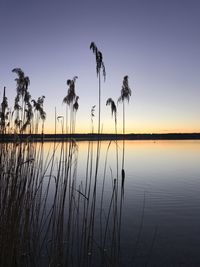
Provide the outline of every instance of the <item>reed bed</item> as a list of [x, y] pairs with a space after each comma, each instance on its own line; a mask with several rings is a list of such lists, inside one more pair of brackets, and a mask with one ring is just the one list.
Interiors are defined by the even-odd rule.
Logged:
[[[96, 156], [94, 152], [94, 144], [89, 141], [85, 178], [77, 181], [78, 149], [78, 144], [74, 141], [55, 143], [51, 151], [44, 157], [44, 151], [43, 144], [29, 141], [25, 142], [1, 143], [0, 160], [0, 221], [0, 266], [117, 266], [120, 246], [119, 242], [119, 193], [117, 190], [117, 181], [110, 173], [111, 178], [110, 191], [111, 189], [110, 199], [104, 206], [104, 185], [99, 184], [97, 189], [97, 182], [94, 178], [95, 172], [94, 160]], [[104, 177], [107, 170], [107, 156], [105, 162]], [[101, 203], [94, 206], [94, 194], [96, 194], [96, 203]], [[102, 185], [102, 190], [99, 194], [99, 189]]]
[[[98, 80], [98, 139], [96, 143], [89, 141], [87, 151], [84, 177], [80, 178], [78, 173], [79, 151], [78, 143], [73, 138], [69, 138], [62, 142], [52, 142], [53, 146], [48, 152], [44, 151], [43, 137], [46, 114], [43, 108], [45, 96], [40, 97], [36, 100], [32, 99], [29, 90], [30, 80], [19, 67], [12, 70], [17, 75], [16, 82], [16, 94], [13, 112], [8, 107], [8, 101], [6, 95], [6, 88], [4, 87], [3, 99], [0, 109], [0, 134], [6, 141], [6, 134], [14, 134], [16, 138], [14, 142], [0, 142], [0, 266], [10, 267], [17, 266], [120, 266], [120, 239], [123, 203], [125, 173], [124, 164], [125, 143], [123, 141], [122, 170], [122, 177], [119, 177], [119, 154], [117, 138], [117, 110], [113, 100], [110, 97], [106, 104], [111, 105], [111, 110], [114, 115], [116, 139], [108, 144], [105, 157], [101, 159], [101, 142], [100, 138], [101, 128], [101, 76], [106, 79], [106, 73], [102, 54], [98, 49], [94, 42], [89, 46], [96, 58], [96, 68]], [[57, 131], [57, 123], [61, 123], [61, 133], [71, 134], [75, 133], [76, 119], [76, 113], [79, 106], [75, 88], [76, 81], [79, 77], [75, 76], [67, 81], [68, 91], [62, 102], [66, 104], [66, 116], [57, 116], [55, 108], [55, 135]], [[111, 143], [116, 147], [116, 170], [108, 169], [108, 159]], [[128, 76], [125, 76], [120, 97], [124, 108], [124, 100], [129, 99], [130, 91], [128, 84]], [[91, 110], [91, 133], [95, 133], [93, 125], [95, 106]], [[41, 142], [34, 142], [34, 134], [38, 134], [41, 128]], [[109, 192], [105, 198], [105, 183], [108, 179], [110, 181]], [[103, 172], [100, 176], [100, 162], [104, 162]], [[123, 115], [123, 135], [125, 132], [125, 115]], [[20, 139], [23, 134], [29, 135], [26, 140]]]

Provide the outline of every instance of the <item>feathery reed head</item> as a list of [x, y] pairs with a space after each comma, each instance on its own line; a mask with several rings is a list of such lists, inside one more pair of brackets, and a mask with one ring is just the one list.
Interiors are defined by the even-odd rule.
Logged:
[[45, 96], [44, 95], [40, 97], [39, 97], [36, 102], [34, 99], [30, 101], [33, 102], [33, 106], [35, 110], [36, 111], [37, 111], [41, 119], [44, 120], [46, 119], [46, 113], [43, 108], [43, 105]]
[[75, 76], [74, 76], [72, 80], [68, 79], [67, 82], [68, 87], [69, 85], [68, 92], [67, 96], [64, 97], [63, 102], [64, 103], [68, 104], [69, 106], [74, 101], [76, 97], [75, 90], [75, 85], [76, 79], [79, 77]]
[[27, 90], [29, 85], [30, 85], [30, 80], [28, 76], [25, 76], [24, 72], [20, 69], [22, 68], [14, 68], [12, 71], [12, 72], [17, 74], [18, 76], [19, 77], [14, 80], [17, 82], [17, 92], [21, 93], [23, 95], [26, 90]]
[[102, 69], [103, 76], [104, 78], [104, 82], [106, 78], [106, 73], [105, 66], [103, 60], [103, 56], [101, 52], [102, 51], [99, 51], [95, 43], [93, 42], [91, 42], [90, 47], [90, 48], [95, 55], [96, 59], [96, 68], [97, 76], [101, 75], [100, 74], [100, 70]]
[[74, 102], [73, 106], [73, 110], [76, 111], [78, 110], [79, 106], [78, 102], [79, 96], [76, 96], [75, 102]]
[[117, 109], [115, 103], [112, 98], [108, 98], [106, 102], [106, 105], [110, 105], [111, 107], [111, 113], [113, 116], [113, 113], [116, 117]]
[[124, 75], [122, 88], [121, 90], [121, 94], [118, 100], [118, 102], [124, 102], [122, 101], [127, 100], [129, 102], [131, 94], [131, 90], [129, 86], [128, 80], [128, 76], [126, 75], [125, 77]]

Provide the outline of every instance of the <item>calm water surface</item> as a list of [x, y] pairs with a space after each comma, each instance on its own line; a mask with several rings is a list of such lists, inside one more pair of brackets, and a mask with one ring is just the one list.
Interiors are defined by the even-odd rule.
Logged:
[[[200, 141], [126, 141], [125, 168], [126, 175], [125, 182], [121, 239], [121, 251], [122, 259], [121, 266], [200, 266], [200, 160]], [[113, 142], [108, 151], [107, 169], [106, 173], [105, 205], [107, 205], [106, 200], [110, 196], [111, 188], [110, 186], [112, 177], [116, 178], [116, 160], [115, 145]], [[88, 142], [78, 142], [78, 159], [77, 182], [84, 181]], [[102, 142], [101, 147], [101, 153], [98, 180], [98, 185], [101, 189], [104, 164], [107, 150], [109, 142]], [[119, 142], [119, 169], [121, 169], [122, 142]], [[45, 144], [46, 152], [52, 144]]]

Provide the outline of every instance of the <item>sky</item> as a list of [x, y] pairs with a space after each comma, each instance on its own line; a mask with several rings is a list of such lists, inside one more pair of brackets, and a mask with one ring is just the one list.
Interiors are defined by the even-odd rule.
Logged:
[[[67, 80], [77, 76], [76, 87], [76, 93], [79, 97], [79, 107], [76, 118], [76, 132], [91, 132], [90, 113], [92, 106], [96, 104], [95, 119], [95, 128], [97, 132], [98, 106], [98, 83], [95, 58], [90, 49], [90, 44], [93, 40], [102, 53], [106, 71], [106, 82], [102, 81], [101, 120], [103, 132], [108, 133], [114, 132], [114, 120], [111, 115], [110, 107], [106, 106], [106, 100], [111, 96], [115, 102], [119, 98], [124, 75], [129, 75], [129, 85], [132, 91], [130, 102], [126, 104], [126, 133], [133, 133], [199, 132], [200, 126], [200, 26], [200, 0], [194, 0], [69, 0], [0, 0], [0, 98], [2, 98], [3, 89], [6, 85], [6, 92], [11, 108], [13, 105], [16, 92], [15, 74], [11, 72], [13, 68], [21, 68], [30, 79], [30, 85], [29, 90], [34, 100], [45, 94], [44, 108], [47, 114], [45, 125], [45, 132], [54, 132], [54, 115], [56, 106], [57, 116], [65, 116], [66, 110], [66, 105], [62, 103], [67, 93]], [[118, 133], [122, 132], [122, 105], [118, 103]], [[61, 123], [58, 122], [57, 129], [61, 132]]]

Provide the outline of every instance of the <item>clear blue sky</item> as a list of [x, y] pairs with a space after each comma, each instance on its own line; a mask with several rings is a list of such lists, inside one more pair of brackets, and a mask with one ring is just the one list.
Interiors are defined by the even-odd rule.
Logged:
[[[67, 92], [66, 80], [77, 75], [76, 92], [79, 96], [79, 109], [77, 115], [77, 132], [89, 132], [90, 126], [90, 111], [92, 106], [98, 104], [98, 83], [95, 69], [96, 65], [94, 56], [89, 49], [90, 43], [94, 41], [103, 54], [107, 75], [106, 82], [102, 84], [102, 120], [104, 132], [112, 132], [114, 123], [111, 115], [110, 108], [105, 106], [106, 98], [111, 97], [115, 100], [119, 98], [123, 77], [129, 75], [129, 84], [132, 90], [132, 94], [130, 102], [126, 109], [127, 115], [126, 132], [199, 132], [200, 124], [200, 0], [100, 0], [78, 0], [0, 0], [0, 90], [2, 98], [3, 86], [7, 86], [7, 94], [11, 107], [16, 93], [15, 76], [11, 71], [15, 67], [22, 68], [31, 81], [30, 92], [34, 99], [44, 94], [46, 97], [44, 106], [47, 113], [46, 130], [53, 131], [54, 108], [56, 105], [58, 115], [65, 115], [65, 106], [62, 101]], [[118, 105], [119, 133], [121, 130], [122, 106]]]

